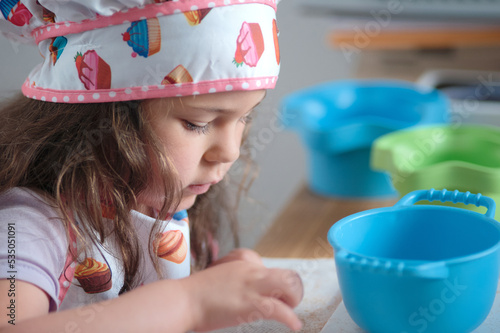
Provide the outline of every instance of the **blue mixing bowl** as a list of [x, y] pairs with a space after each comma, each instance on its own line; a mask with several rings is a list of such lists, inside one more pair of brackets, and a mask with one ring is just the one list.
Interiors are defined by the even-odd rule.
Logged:
[[[349, 216], [334, 224], [328, 232], [328, 239], [335, 252], [335, 259], [340, 287], [346, 309], [353, 320], [363, 329], [373, 333], [460, 333], [471, 332], [485, 320], [492, 306], [496, 293], [499, 276], [500, 250], [500, 225], [493, 217], [495, 213], [495, 202], [490, 198], [469, 192], [424, 190], [408, 193], [393, 207], [372, 209]], [[484, 215], [473, 211], [454, 207], [430, 205], [414, 205], [421, 200], [473, 204], [486, 207], [487, 211]]]
[[421, 89], [413, 83], [394, 80], [346, 80], [329, 82], [313, 86], [293, 93], [284, 98], [281, 105], [283, 122], [286, 127], [297, 132], [301, 137], [308, 154], [308, 177], [311, 190], [321, 195], [337, 197], [362, 198], [397, 197], [397, 193], [392, 186], [389, 176], [385, 172], [373, 171], [370, 167], [370, 152], [373, 141], [377, 138], [391, 132], [415, 126], [448, 122], [449, 99], [437, 90]]

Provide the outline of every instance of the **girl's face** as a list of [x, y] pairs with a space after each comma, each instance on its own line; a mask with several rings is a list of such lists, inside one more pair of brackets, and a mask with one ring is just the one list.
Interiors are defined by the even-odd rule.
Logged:
[[[177, 210], [188, 209], [193, 205], [197, 196], [208, 191], [210, 186], [220, 182], [231, 166], [239, 158], [242, 139], [247, 121], [252, 111], [265, 96], [265, 89], [254, 91], [236, 91], [184, 97], [173, 99], [172, 104], [166, 103], [163, 99], [146, 100], [145, 116], [163, 145], [167, 155], [175, 167], [182, 185], [182, 199]], [[154, 185], [162, 182], [155, 182], [149, 186], [148, 191], [139, 197], [140, 203], [154, 209], [160, 210], [163, 200], [164, 194], [162, 189]]]

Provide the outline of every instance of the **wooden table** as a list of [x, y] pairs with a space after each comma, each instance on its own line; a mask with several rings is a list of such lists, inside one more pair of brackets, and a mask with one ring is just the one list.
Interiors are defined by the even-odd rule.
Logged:
[[255, 250], [264, 257], [285, 258], [324, 258], [333, 257], [333, 251], [327, 240], [327, 232], [332, 225], [343, 217], [368, 209], [392, 206], [398, 199], [382, 200], [352, 200], [323, 197], [313, 193], [304, 184], [290, 201], [257, 244]]
[[[376, 50], [374, 49], [385, 50], [390, 49], [394, 50], [413, 49], [478, 48], [488, 48], [500, 46], [500, 28], [496, 27], [485, 26], [477, 28], [465, 28], [459, 29], [455, 28], [427, 29], [422, 28], [418, 29], [383, 29], [377, 34], [370, 36], [363, 45], [363, 49]], [[359, 45], [360, 34], [358, 30], [350, 29], [348, 30], [339, 30], [331, 32], [328, 39], [331, 44], [336, 47], [340, 47], [350, 45]]]

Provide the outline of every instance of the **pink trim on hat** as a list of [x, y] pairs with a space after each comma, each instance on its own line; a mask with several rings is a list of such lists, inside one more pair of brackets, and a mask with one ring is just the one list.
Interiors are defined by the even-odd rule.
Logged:
[[169, 15], [201, 9], [228, 6], [228, 5], [247, 4], [252, 3], [269, 5], [276, 11], [276, 0], [181, 0], [177, 1], [170, 1], [150, 4], [143, 7], [138, 7], [123, 11], [117, 12], [110, 16], [102, 16], [98, 15], [92, 19], [88, 19], [78, 22], [71, 22], [71, 21], [52, 23], [34, 29], [31, 33], [37, 44], [43, 40], [59, 36], [97, 29], [113, 25], [118, 25], [147, 18]]
[[266, 89], [272, 89], [276, 86], [277, 76], [265, 77], [228, 79], [213, 81], [208, 81], [193, 83], [189, 82], [180, 84], [156, 85], [115, 89], [85, 90], [66, 90], [62, 91], [30, 86], [29, 80], [26, 80], [22, 87], [22, 91], [24, 95], [30, 98], [45, 101], [61, 103], [97, 103], [147, 99], [165, 97], [165, 91], [173, 92], [173, 96], [186, 96], [221, 92]]

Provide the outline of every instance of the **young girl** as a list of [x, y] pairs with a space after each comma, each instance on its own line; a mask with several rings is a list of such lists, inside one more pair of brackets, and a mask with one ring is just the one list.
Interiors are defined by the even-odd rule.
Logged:
[[302, 283], [294, 271], [264, 268], [257, 253], [239, 248], [220, 259], [216, 258], [219, 223], [232, 204], [224, 195], [223, 178], [239, 155], [252, 111], [265, 96], [265, 90], [274, 87], [279, 69], [275, 0], [192, 0], [164, 1], [2, 0], [0, 27], [11, 37], [34, 39], [44, 59], [43, 63], [32, 71], [22, 87], [24, 96], [15, 99], [0, 112], [0, 237], [4, 238], [0, 252], [0, 332], [165, 332], [206, 331], [264, 318], [277, 320], [298, 331], [302, 325], [292, 310], [302, 299]]

